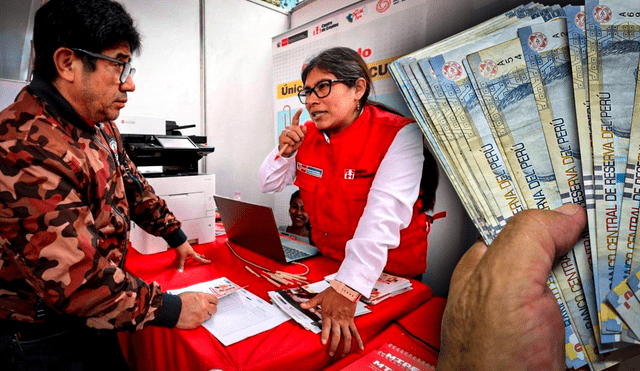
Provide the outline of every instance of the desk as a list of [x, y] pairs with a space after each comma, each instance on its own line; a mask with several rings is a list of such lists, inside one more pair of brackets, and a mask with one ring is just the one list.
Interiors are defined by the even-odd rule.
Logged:
[[[164, 370], [171, 371], [179, 370], [204, 371], [216, 368], [226, 371], [241, 370], [320, 370], [340, 359], [339, 352], [332, 358], [327, 353], [328, 346], [321, 345], [319, 336], [304, 329], [292, 319], [275, 328], [226, 347], [203, 327], [191, 330], [169, 329], [151, 326], [133, 333], [118, 333], [122, 349], [133, 371], [151, 370], [158, 371]], [[148, 282], [156, 281], [166, 290], [179, 288], [225, 276], [240, 286], [248, 285], [247, 290], [270, 302], [267, 292], [277, 289], [265, 280], [255, 277], [244, 268], [246, 264], [236, 257], [225, 244], [226, 236], [219, 236], [215, 242], [193, 246], [196, 251], [203, 254], [213, 262], [209, 265], [198, 264], [191, 260], [186, 263], [184, 273], [175, 272], [175, 251], [171, 250], [153, 255], [142, 255], [133, 249], [129, 248], [125, 269]], [[412, 279], [413, 290], [390, 299], [371, 307], [372, 312], [356, 318], [355, 323], [368, 351], [366, 342], [380, 333], [394, 320], [403, 316], [431, 298], [432, 294], [430, 287]], [[302, 260], [311, 269], [307, 276], [310, 282], [320, 281], [327, 275], [337, 271], [339, 263], [322, 256]], [[284, 265], [262, 257], [235, 245], [234, 250], [242, 257], [269, 269], [300, 273], [304, 271], [303, 267], [296, 265]]]

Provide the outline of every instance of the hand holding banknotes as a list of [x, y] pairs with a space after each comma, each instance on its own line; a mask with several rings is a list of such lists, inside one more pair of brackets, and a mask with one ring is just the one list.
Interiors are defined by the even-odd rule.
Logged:
[[278, 146], [279, 152], [275, 159], [277, 159], [281, 156], [290, 157], [301, 145], [306, 133], [306, 127], [299, 125], [299, 120], [302, 113], [302, 108], [299, 108], [292, 118], [291, 125], [287, 126], [281, 133], [279, 137], [279, 144]]
[[458, 263], [451, 280], [449, 297], [442, 323], [442, 345], [437, 370], [565, 370], [565, 335], [563, 319], [555, 297], [546, 285], [554, 260], [568, 252], [573, 246], [586, 225], [586, 213], [580, 205], [567, 204], [554, 211], [542, 210], [526, 210], [514, 215], [489, 248], [482, 242], [475, 243]]

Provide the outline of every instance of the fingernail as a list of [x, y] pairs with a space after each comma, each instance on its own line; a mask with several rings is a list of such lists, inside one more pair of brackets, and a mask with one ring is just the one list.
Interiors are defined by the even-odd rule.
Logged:
[[183, 269], [178, 268], [177, 271], [178, 273], [182, 273], [183, 271]]
[[334, 354], [335, 353], [331, 352], [328, 354], [332, 357]]
[[563, 214], [571, 216], [576, 214], [579, 210], [580, 206], [576, 204], [571, 203], [569, 204], [565, 204], [555, 210]]

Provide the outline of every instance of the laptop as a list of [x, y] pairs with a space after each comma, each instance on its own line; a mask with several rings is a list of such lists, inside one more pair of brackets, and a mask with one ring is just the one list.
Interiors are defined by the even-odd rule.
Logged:
[[306, 258], [318, 254], [318, 249], [311, 245], [280, 234], [271, 208], [234, 199], [214, 195], [215, 202], [217, 207], [229, 240], [235, 244], [282, 263], [286, 263]]

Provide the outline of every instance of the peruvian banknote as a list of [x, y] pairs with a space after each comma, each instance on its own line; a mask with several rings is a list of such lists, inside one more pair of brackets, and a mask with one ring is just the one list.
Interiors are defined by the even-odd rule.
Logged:
[[[562, 203], [550, 157], [539, 115], [532, 115], [527, 112], [537, 112], [536, 103], [520, 39], [515, 39], [467, 56], [468, 64], [478, 84], [485, 103], [492, 116], [488, 118], [492, 122], [509, 161], [521, 173], [518, 184], [526, 203], [527, 208], [558, 208]], [[590, 361], [595, 361], [597, 342], [594, 336], [586, 298], [583, 291], [574, 253], [570, 252], [561, 258], [561, 263], [554, 268], [553, 275], [564, 296], [569, 314], [575, 326], [577, 333]], [[576, 139], [572, 142], [567, 139], [567, 128], [563, 126], [561, 130], [553, 129], [553, 122], [549, 122], [553, 135], [550, 142], [557, 149], [559, 144], [558, 135], [578, 147]], [[558, 164], [562, 164], [562, 150], [556, 149]], [[575, 163], [575, 157], [565, 149], [564, 159], [571, 155], [571, 163]], [[578, 246], [584, 249], [585, 235]], [[548, 186], [542, 186], [545, 179]]]
[[471, 150], [478, 158], [481, 153], [486, 161], [480, 163], [483, 173], [489, 175], [486, 179], [495, 200], [499, 209], [498, 221], [502, 227], [510, 217], [523, 209], [522, 202], [511, 176], [511, 171], [504, 159], [504, 155], [497, 144], [469, 78], [462, 64], [466, 55], [507, 40], [511, 39], [518, 27], [542, 22], [541, 18], [534, 19], [527, 19], [484, 36], [477, 38], [473, 43], [460, 45], [453, 45], [446, 51], [429, 59], [430, 70], [434, 73], [454, 116], [461, 126], [466, 128], [463, 132]]
[[629, 30], [629, 24], [633, 24], [635, 20], [622, 15], [634, 9], [640, 10], [640, 4], [635, 1], [625, 1], [587, 0], [585, 5], [587, 46], [589, 78], [589, 86], [595, 191], [596, 221], [596, 254], [597, 264], [594, 264], [594, 276], [599, 304], [599, 314], [603, 344], [620, 341], [619, 333], [608, 329], [619, 327], [622, 322], [606, 301], [606, 295], [612, 288], [620, 224], [620, 215], [625, 177], [635, 90], [635, 74], [638, 64], [638, 40], [640, 36]]

